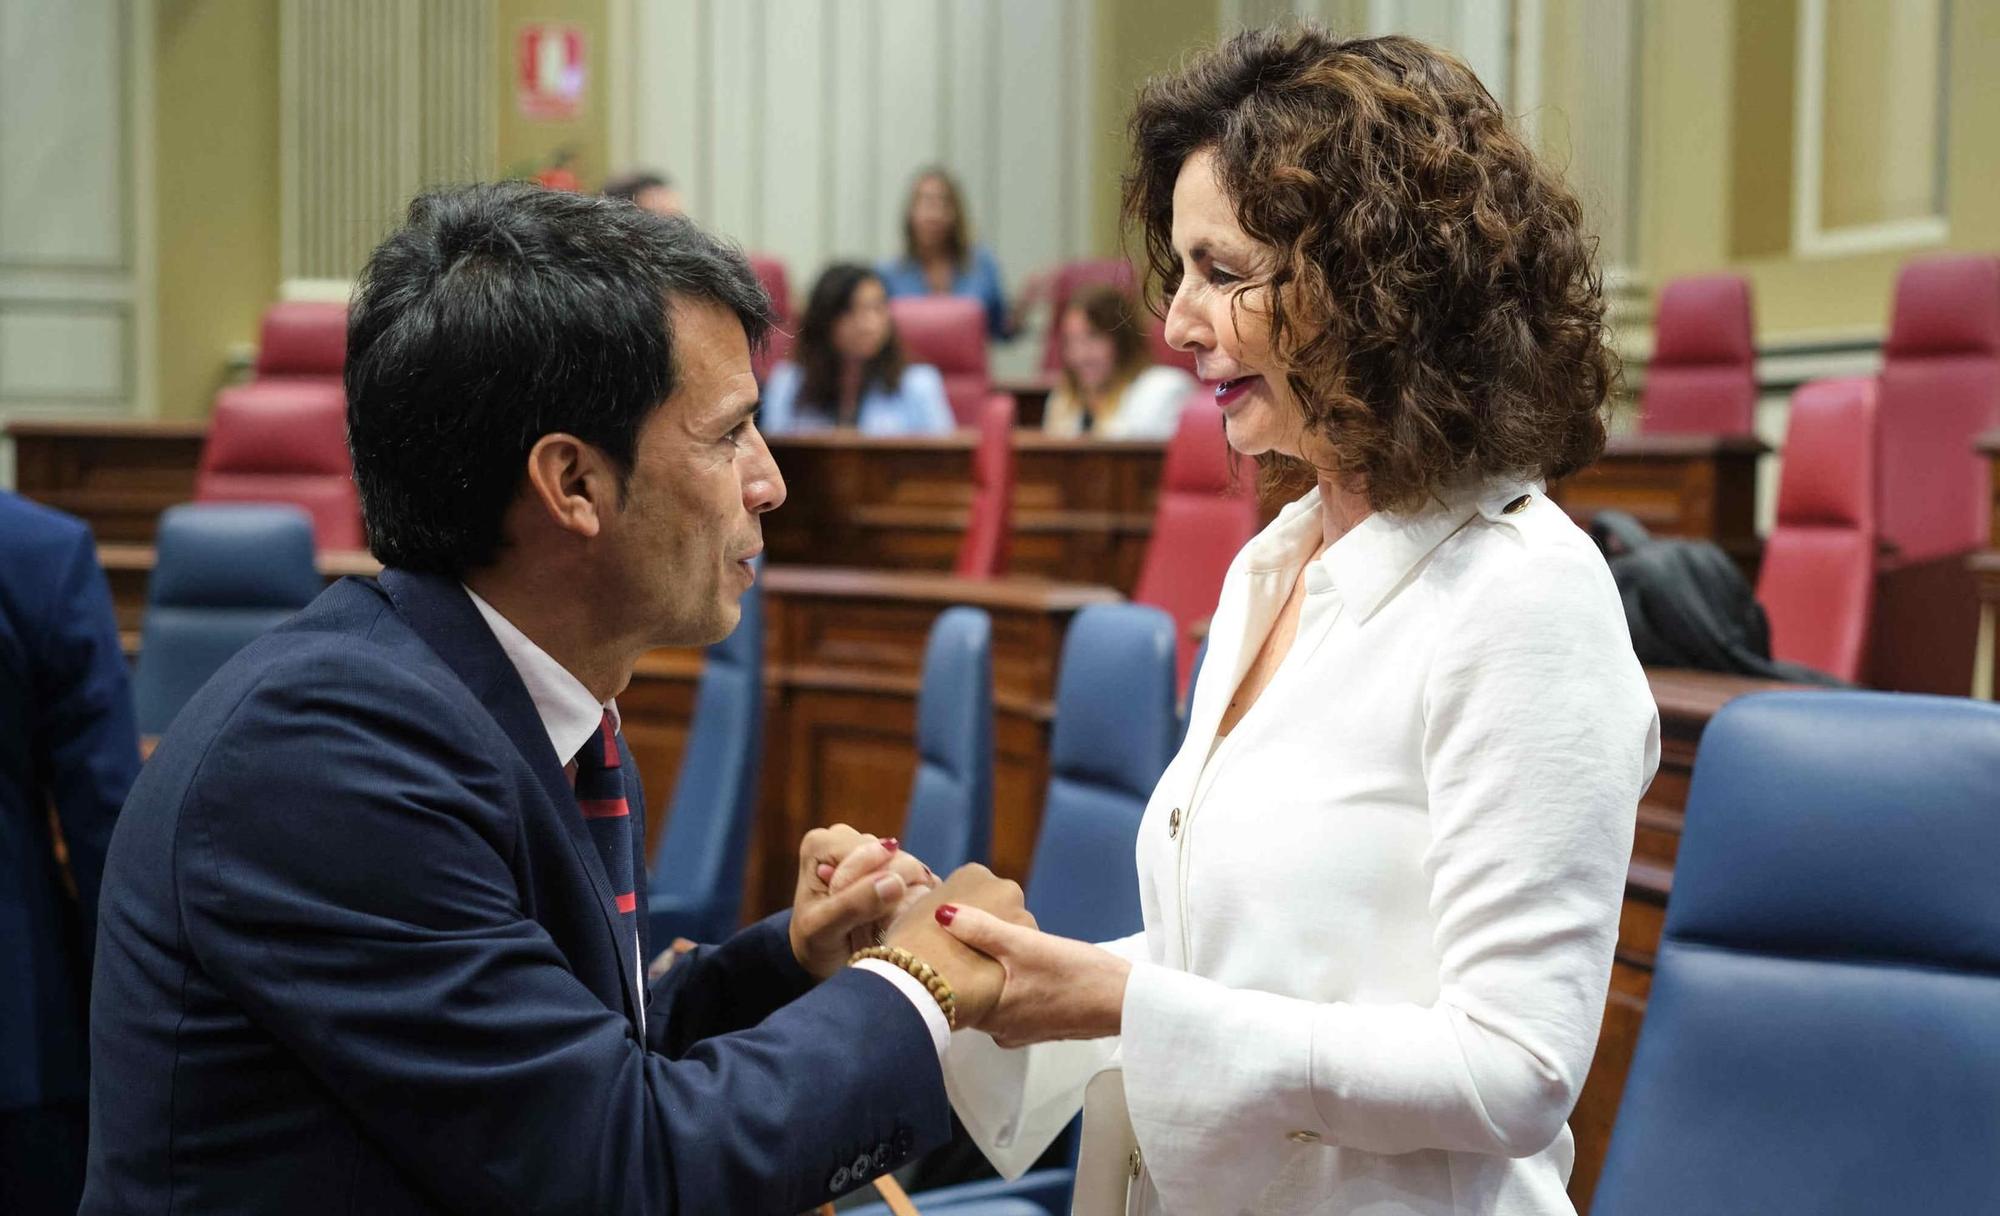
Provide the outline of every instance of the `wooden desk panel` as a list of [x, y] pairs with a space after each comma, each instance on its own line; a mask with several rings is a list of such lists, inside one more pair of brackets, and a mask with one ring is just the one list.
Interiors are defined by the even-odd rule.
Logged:
[[23, 495], [86, 519], [99, 541], [150, 543], [159, 513], [169, 506], [192, 499], [195, 474], [208, 426], [203, 422], [24, 421], [10, 423], [7, 430], [15, 445], [15, 484]]
[[1582, 527], [1601, 509], [1628, 511], [1656, 535], [1710, 539], [1733, 556], [1753, 580], [1762, 546], [1756, 531], [1756, 475], [1759, 459], [1770, 450], [1759, 440], [1748, 436], [1627, 435], [1613, 438], [1600, 462], [1552, 488], [1551, 495]]
[[[933, 437], [875, 438], [826, 433], [776, 437], [770, 442], [788, 484], [788, 505], [765, 518], [767, 547], [772, 563], [940, 571], [953, 567], [971, 503], [972, 432]], [[1016, 433], [1017, 480], [1011, 571], [1058, 581], [1107, 585], [1129, 594], [1136, 583], [1150, 534], [1165, 446], [1157, 441], [1065, 439], [1024, 430]], [[24, 495], [76, 512], [94, 525], [101, 541], [148, 542], [158, 510], [189, 498], [205, 427], [198, 423], [22, 423], [10, 426], [19, 454], [17, 484]], [[1754, 468], [1764, 448], [1753, 439], [1638, 435], [1615, 440], [1599, 464], [1553, 489], [1553, 497], [1581, 521], [1606, 506], [1628, 510], [1660, 534], [1715, 539], [1752, 572], [1759, 547], [1754, 528]]]

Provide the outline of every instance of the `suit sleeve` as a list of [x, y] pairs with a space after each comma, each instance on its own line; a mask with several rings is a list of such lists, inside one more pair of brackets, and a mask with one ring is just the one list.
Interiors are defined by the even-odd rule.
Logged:
[[790, 912], [786, 910], [744, 928], [720, 944], [700, 946], [675, 961], [665, 973], [649, 985], [647, 1030], [650, 1050], [678, 1059], [702, 1039], [750, 1027], [812, 990], [814, 981], [793, 956], [789, 939]]
[[49, 707], [44, 724], [52, 792], [88, 932], [86, 941], [94, 940], [96, 909], [106, 854], [115, 820], [140, 766], [140, 754], [130, 687], [109, 592], [88, 531], [82, 531], [62, 570], [53, 616], [38, 656], [42, 703]]
[[523, 908], [517, 786], [494, 759], [496, 739], [453, 728], [465, 711], [399, 670], [371, 659], [317, 657], [276, 666], [234, 712], [203, 760], [183, 807], [175, 865], [188, 941], [202, 968], [268, 1032], [285, 1044], [442, 1210], [472, 1212], [558, 1211], [796, 1213], [905, 1161], [947, 1134], [941, 1077], [921, 1017], [888, 985], [861, 973], [838, 975], [746, 1030], [690, 1042], [678, 1060], [655, 1052], [578, 980], [546, 930]]

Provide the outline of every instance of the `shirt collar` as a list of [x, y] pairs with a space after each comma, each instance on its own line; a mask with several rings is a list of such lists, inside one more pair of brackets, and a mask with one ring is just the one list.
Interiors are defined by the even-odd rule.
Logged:
[[599, 729], [605, 715], [609, 713], [615, 730], [620, 722], [614, 699], [600, 704], [581, 682], [476, 593], [465, 587], [465, 591], [520, 676], [559, 760], [567, 765]]
[[1506, 509], [1525, 495], [1532, 499], [1542, 491], [1541, 482], [1504, 478], [1468, 482], [1448, 490], [1413, 513], [1374, 512], [1314, 560], [1324, 538], [1318, 514], [1320, 492], [1318, 486], [1285, 507], [1245, 550], [1249, 574], [1288, 572], [1308, 563], [1303, 575], [1309, 595], [1335, 590], [1360, 621], [1365, 621], [1396, 591], [1427, 556], [1475, 515], [1510, 523], [1514, 514]]

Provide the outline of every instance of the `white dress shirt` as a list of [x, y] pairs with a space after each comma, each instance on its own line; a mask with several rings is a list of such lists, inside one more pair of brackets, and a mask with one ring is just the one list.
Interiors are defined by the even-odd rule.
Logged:
[[[1214, 617], [1187, 738], [1150, 799], [1136, 846], [1145, 932], [1109, 946], [1133, 961], [1118, 1039], [1001, 1052], [983, 1035], [959, 1033], [947, 1058], [947, 1083], [966, 1126], [1005, 1173], [1022, 1170], [1076, 1112], [1089, 1073], [1117, 1057], [1142, 1161], [1138, 1210], [1205, 1216], [1217, 1213], [1566, 1213], [1573, 1142], [1565, 1124], [1596, 1048], [1638, 802], [1658, 765], [1658, 717], [1606, 565], [1590, 541], [1535, 485], [1491, 482], [1410, 515], [1373, 514], [1315, 559], [1322, 542], [1317, 491], [1290, 505], [1233, 561]], [[1216, 727], [1298, 579], [1305, 584], [1295, 641], [1257, 701], [1218, 748]]]
[[[469, 587], [465, 591], [522, 680], [559, 761], [567, 765], [597, 732], [604, 716], [609, 713], [615, 730], [620, 722], [615, 700], [599, 703], [581, 682]], [[915, 977], [889, 963], [870, 959], [856, 965], [891, 982], [919, 1011], [941, 1056], [948, 1046], [951, 1031], [936, 1001]], [[644, 970], [635, 945], [635, 971], [644, 989]]]

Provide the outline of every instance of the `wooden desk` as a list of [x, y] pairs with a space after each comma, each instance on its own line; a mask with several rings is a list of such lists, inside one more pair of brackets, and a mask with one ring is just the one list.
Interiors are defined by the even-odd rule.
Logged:
[[[964, 432], [935, 438], [864, 438], [850, 434], [780, 436], [770, 442], [788, 484], [789, 503], [764, 521], [772, 563], [946, 571], [953, 564], [969, 511], [974, 436]], [[1108, 585], [1130, 594], [1148, 544], [1165, 445], [1156, 441], [1053, 438], [1025, 430], [1016, 433], [1017, 484], [1011, 569], [1016, 573], [1066, 582]], [[198, 423], [145, 424], [21, 423], [13, 424], [20, 492], [87, 518], [103, 541], [149, 542], [158, 510], [190, 497], [204, 428]], [[1554, 488], [1552, 495], [1580, 520], [1605, 506], [1629, 510], [1660, 534], [1712, 538], [1753, 568], [1758, 546], [1754, 530], [1754, 472], [1762, 446], [1752, 439], [1641, 436], [1616, 439], [1598, 465]]]
[[1727, 551], [1754, 581], [1762, 547], [1756, 531], [1756, 476], [1759, 461], [1770, 449], [1753, 436], [1627, 435], [1613, 438], [1598, 463], [1551, 488], [1551, 496], [1582, 526], [1599, 510], [1614, 509], [1629, 512], [1656, 535], [1710, 539]]
[[[773, 566], [766, 571], [765, 726], [762, 796], [746, 883], [745, 916], [759, 916], [791, 904], [798, 839], [811, 827], [840, 821], [885, 836], [900, 831], [915, 764], [916, 700], [923, 652], [931, 622], [954, 603], [980, 607], [992, 615], [996, 746], [993, 866], [1016, 879], [1026, 875], [1041, 815], [1058, 657], [1070, 618], [1085, 605], [1119, 600], [1108, 588], [1019, 580], [973, 581], [938, 574]], [[693, 712], [702, 664], [700, 651], [669, 649], [646, 655], [619, 700], [625, 735], [648, 780], [650, 850], [665, 822]], [[149, 545], [100, 545], [119, 620], [134, 653], [154, 554]], [[329, 579], [380, 572], [368, 554], [322, 553], [319, 570]]]
[[86, 519], [100, 542], [150, 542], [161, 510], [192, 498], [195, 473], [207, 432], [206, 421], [22, 421], [11, 422], [6, 429], [15, 446], [15, 485], [23, 495]]
[[1708, 722], [1723, 705], [1741, 695], [1792, 687], [1781, 683], [1706, 672], [1655, 668], [1646, 670], [1662, 718], [1661, 767], [1640, 806], [1607, 1003], [1597, 1051], [1570, 1122], [1576, 1141], [1577, 1157], [1568, 1192], [1581, 1214], [1586, 1212], [1599, 1175], [1643, 1019], [1671, 886], [1697, 744]]
[[995, 380], [992, 387], [995, 392], [1010, 394], [1015, 400], [1017, 425], [1024, 429], [1039, 429], [1045, 417], [1047, 401], [1057, 381], [1057, 373], [1039, 373], [1016, 380]]

